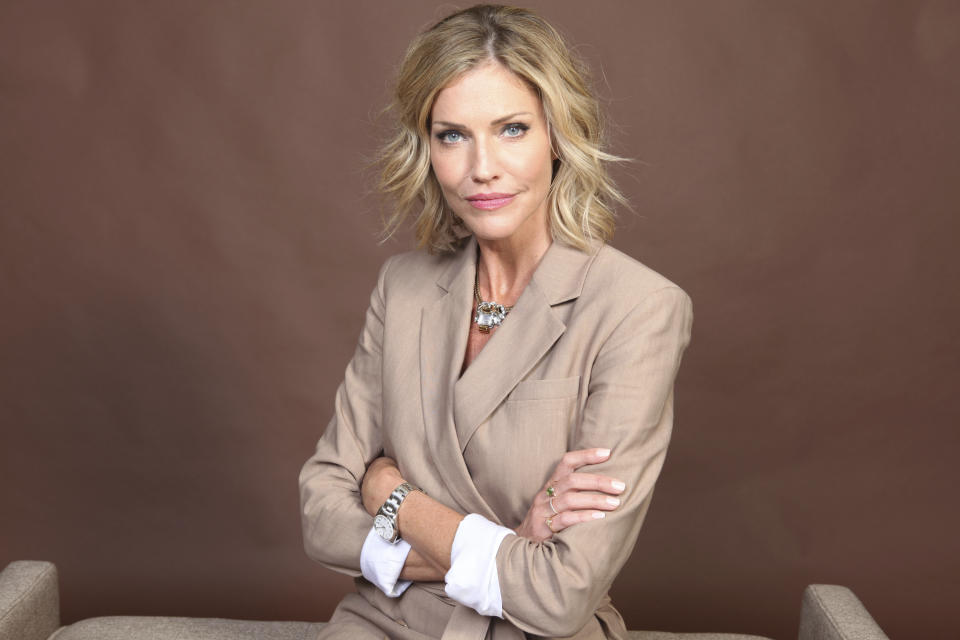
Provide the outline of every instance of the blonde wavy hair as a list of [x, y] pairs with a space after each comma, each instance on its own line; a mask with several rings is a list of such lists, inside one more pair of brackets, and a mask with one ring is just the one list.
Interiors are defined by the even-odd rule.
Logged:
[[589, 67], [570, 50], [560, 33], [540, 16], [526, 9], [486, 3], [453, 13], [418, 35], [409, 45], [400, 66], [391, 103], [380, 113], [392, 115], [392, 131], [369, 165], [379, 169], [376, 187], [386, 202], [382, 241], [392, 236], [406, 219], [413, 215], [417, 246], [433, 253], [451, 252], [469, 231], [446, 203], [430, 162], [430, 115], [438, 92], [457, 77], [492, 58], [525, 81], [539, 95], [547, 120], [552, 148], [556, 156], [548, 199], [552, 239], [586, 251], [592, 239], [610, 240], [614, 231], [614, 203], [629, 204], [608, 175], [605, 162], [629, 160], [603, 151], [605, 144], [604, 118], [590, 85]]

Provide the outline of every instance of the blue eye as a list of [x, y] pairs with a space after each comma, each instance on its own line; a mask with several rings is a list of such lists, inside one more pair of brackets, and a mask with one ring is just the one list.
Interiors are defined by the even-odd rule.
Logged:
[[442, 143], [449, 144], [453, 144], [459, 140], [452, 140], [447, 137], [451, 135], [456, 136], [461, 136], [461, 134], [454, 130], [448, 130], [442, 132], [437, 135], [437, 137]]
[[506, 126], [504, 130], [506, 132], [515, 131], [514, 135], [509, 135], [506, 137], [519, 137], [523, 135], [530, 127], [526, 125], [521, 123], [513, 123]]
[[[456, 130], [449, 129], [436, 134], [437, 139], [443, 144], [448, 145], [453, 145], [463, 141], [464, 137], [462, 133]], [[506, 138], [518, 138], [523, 136], [529, 129], [529, 125], [521, 123], [512, 123], [505, 126], [502, 131]]]

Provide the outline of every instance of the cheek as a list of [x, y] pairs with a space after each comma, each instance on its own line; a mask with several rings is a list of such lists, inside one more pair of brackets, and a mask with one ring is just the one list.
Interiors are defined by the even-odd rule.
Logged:
[[436, 177], [442, 187], [447, 188], [458, 184], [460, 174], [458, 161], [452, 154], [446, 153], [439, 153], [431, 152], [431, 166]]
[[538, 188], [549, 185], [552, 169], [550, 164], [540, 157], [534, 157], [529, 159], [526, 163], [517, 166], [515, 175], [522, 176], [525, 183], [532, 188]]
[[545, 181], [549, 183], [552, 172], [552, 168], [550, 152], [548, 146], [545, 150], [539, 146], [530, 147], [512, 155], [510, 164], [513, 175], [522, 176], [525, 182], [532, 186]]

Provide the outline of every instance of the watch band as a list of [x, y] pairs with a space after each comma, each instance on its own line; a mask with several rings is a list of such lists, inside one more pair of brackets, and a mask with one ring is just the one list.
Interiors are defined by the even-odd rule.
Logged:
[[377, 526], [377, 531], [379, 535], [389, 542], [394, 543], [400, 540], [397, 522], [397, 516], [401, 504], [410, 492], [422, 490], [408, 482], [403, 482], [390, 494], [375, 516], [375, 520], [386, 526]]

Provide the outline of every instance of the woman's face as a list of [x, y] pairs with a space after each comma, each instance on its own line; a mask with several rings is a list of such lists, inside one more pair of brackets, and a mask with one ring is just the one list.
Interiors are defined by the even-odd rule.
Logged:
[[552, 176], [552, 157], [546, 119], [540, 99], [522, 80], [499, 63], [489, 62], [464, 73], [440, 91], [431, 112], [431, 165], [448, 204], [480, 241], [505, 241], [513, 247], [549, 239], [548, 207], [547, 198]]

